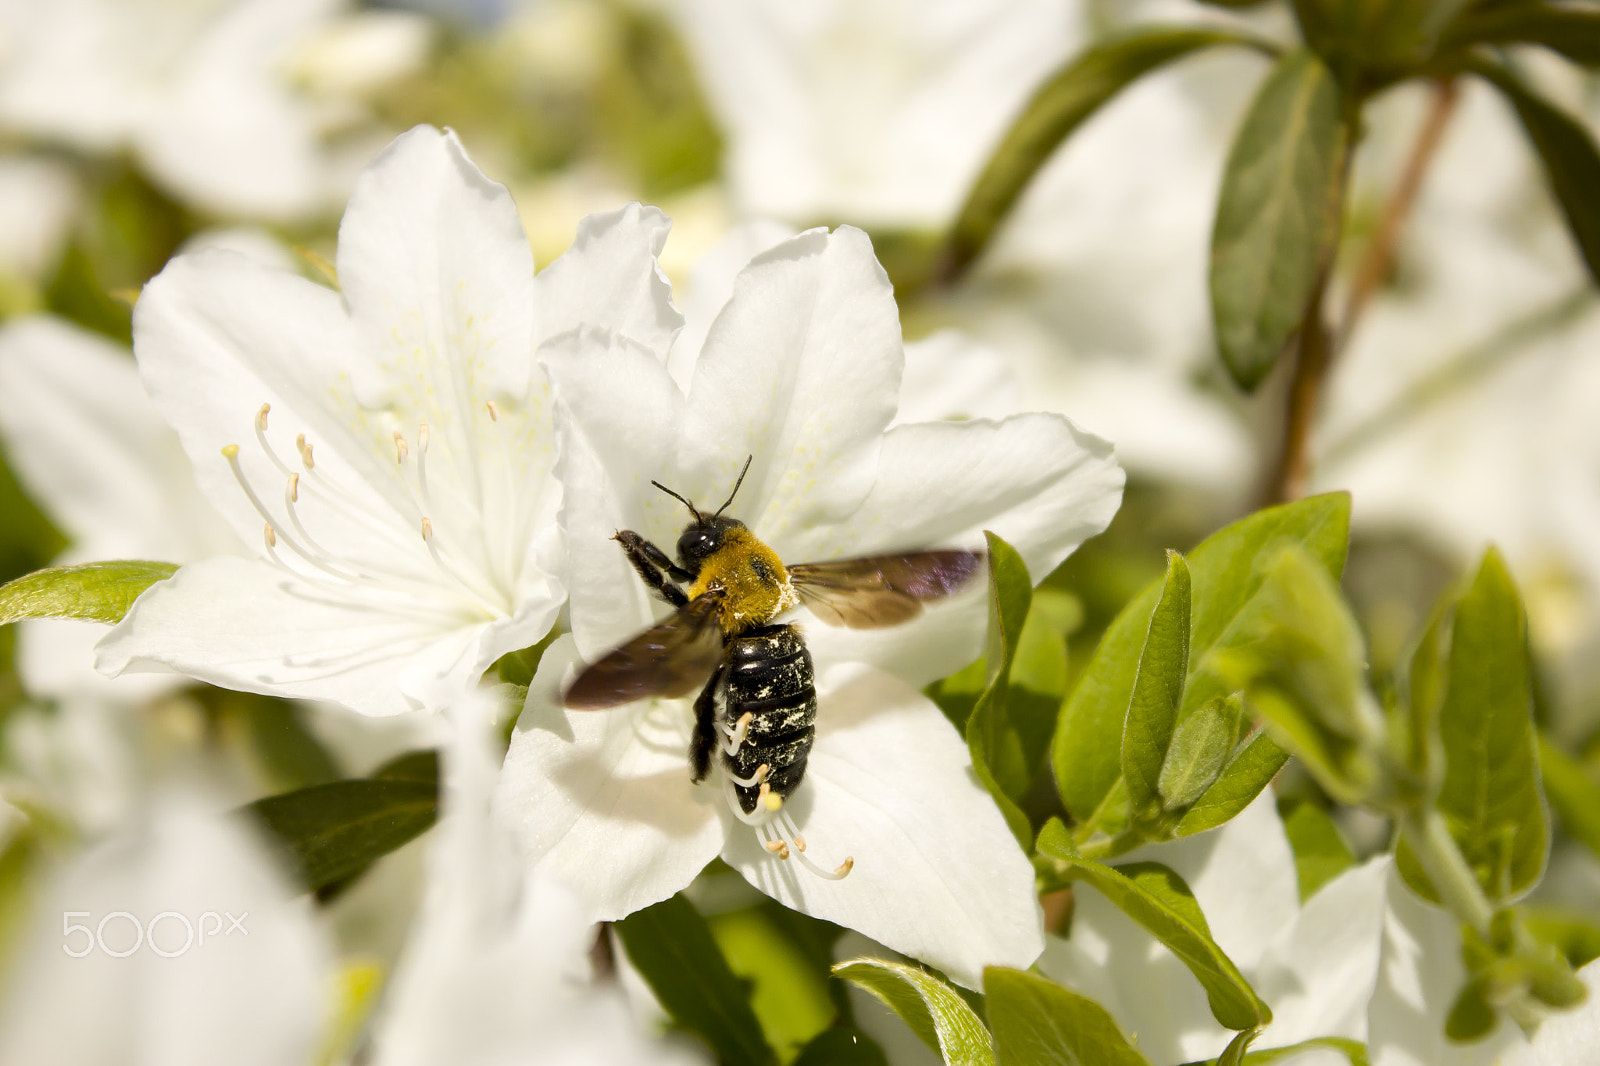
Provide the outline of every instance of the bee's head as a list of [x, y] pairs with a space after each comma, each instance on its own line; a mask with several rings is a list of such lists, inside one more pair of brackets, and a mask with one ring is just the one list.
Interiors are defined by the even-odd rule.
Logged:
[[703, 562], [723, 546], [728, 531], [745, 526], [742, 522], [733, 518], [714, 515], [700, 518], [685, 528], [677, 543], [677, 553], [681, 562], [686, 566]]
[[751, 455], [747, 460], [728, 498], [714, 515], [703, 516], [689, 500], [658, 482], [652, 481], [653, 485], [684, 503], [694, 517], [694, 522], [685, 528], [677, 543], [677, 552], [681, 563], [692, 569], [717, 551], [724, 543], [728, 530], [745, 527], [743, 523], [731, 517], [723, 517], [722, 513], [732, 502], [753, 460]]

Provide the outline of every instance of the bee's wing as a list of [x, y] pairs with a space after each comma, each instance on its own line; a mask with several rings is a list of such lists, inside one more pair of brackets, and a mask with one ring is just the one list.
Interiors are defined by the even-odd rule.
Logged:
[[787, 568], [790, 580], [802, 602], [824, 623], [856, 629], [881, 628], [907, 621], [920, 613], [924, 602], [950, 596], [964, 586], [983, 564], [983, 553], [958, 550], [934, 550], [821, 563], [801, 564]]
[[714, 592], [697, 597], [662, 622], [642, 632], [587, 667], [564, 693], [564, 706], [577, 710], [600, 710], [648, 697], [676, 697], [685, 695], [704, 683], [722, 657], [722, 634], [717, 622], [717, 609], [720, 597]]

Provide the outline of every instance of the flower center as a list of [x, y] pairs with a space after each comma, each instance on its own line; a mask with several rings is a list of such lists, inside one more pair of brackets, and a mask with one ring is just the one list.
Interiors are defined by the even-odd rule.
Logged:
[[[302, 433], [295, 438], [299, 470], [282, 460], [266, 435], [271, 404], [262, 403], [254, 421], [255, 438], [262, 453], [284, 478], [281, 507], [275, 510], [266, 503], [242, 467], [239, 444], [226, 445], [221, 451], [242, 491], [263, 520], [263, 545], [269, 561], [301, 582], [345, 593], [353, 589], [412, 600], [417, 596], [438, 599], [440, 584], [423, 576], [430, 568], [445, 579], [445, 584], [493, 618], [512, 613], [505, 594], [477, 573], [476, 567], [461, 562], [435, 532], [432, 516], [435, 512], [427, 475], [429, 425], [420, 424], [416, 437], [415, 456], [407, 466], [413, 450], [400, 432], [394, 434], [396, 457], [419, 520], [420, 544], [428, 561], [421, 562], [418, 541], [402, 536], [392, 513], [382, 513], [315, 463], [312, 443]], [[377, 561], [382, 553], [356, 558], [328, 549], [310, 533], [300, 515], [301, 504], [311, 504], [363, 529], [401, 559], [418, 565], [400, 568]], [[288, 552], [278, 552], [280, 541]]]

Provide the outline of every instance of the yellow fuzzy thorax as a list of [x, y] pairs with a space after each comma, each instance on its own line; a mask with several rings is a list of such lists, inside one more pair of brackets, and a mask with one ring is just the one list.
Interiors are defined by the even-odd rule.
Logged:
[[721, 546], [702, 563], [698, 576], [688, 590], [689, 598], [694, 599], [713, 589], [720, 589], [723, 593], [719, 621], [724, 632], [730, 635], [769, 623], [781, 613], [798, 605], [798, 598], [788, 579], [786, 568], [776, 553], [742, 526], [725, 530]]

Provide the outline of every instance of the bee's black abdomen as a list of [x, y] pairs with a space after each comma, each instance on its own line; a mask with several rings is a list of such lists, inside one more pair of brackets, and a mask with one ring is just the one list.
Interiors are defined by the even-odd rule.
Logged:
[[[723, 720], [731, 729], [746, 712], [751, 715], [744, 742], [734, 755], [724, 755], [724, 767], [734, 776], [750, 779], [763, 763], [769, 767], [767, 783], [775, 794], [786, 798], [801, 781], [814, 736], [814, 725], [817, 705], [812, 661], [797, 628], [787, 624], [759, 628], [725, 641], [726, 687]], [[755, 811], [759, 800], [759, 786], [734, 786], [745, 814]]]

